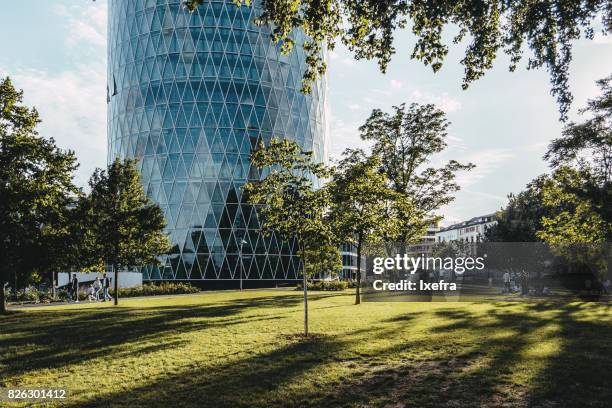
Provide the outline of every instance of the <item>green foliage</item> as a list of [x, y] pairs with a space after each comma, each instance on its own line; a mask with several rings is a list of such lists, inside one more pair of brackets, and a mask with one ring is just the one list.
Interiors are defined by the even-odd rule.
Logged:
[[[341, 291], [346, 290], [349, 286], [348, 282], [344, 281], [332, 280], [328, 281], [322, 280], [311, 282], [310, 280], [307, 284], [308, 291]], [[303, 284], [299, 283], [296, 288], [297, 292], [303, 290]]]
[[[332, 172], [322, 164], [314, 161], [312, 152], [304, 150], [294, 141], [273, 138], [267, 147], [262, 141], [251, 155], [251, 164], [266, 175], [262, 180], [247, 183], [244, 187], [244, 191], [250, 204], [257, 206], [261, 230], [266, 234], [275, 233], [277, 237], [286, 240], [297, 239], [302, 265], [302, 278], [305, 283], [309, 273], [317, 268], [306, 267], [307, 254], [332, 248], [336, 240], [326, 214], [331, 202], [328, 189], [316, 188], [314, 180], [320, 180], [329, 176]], [[308, 298], [306, 285], [304, 292], [304, 335], [308, 336]], [[326, 254], [320, 254], [319, 257], [327, 258]]]
[[[131, 269], [137, 266], [158, 263], [158, 257], [171, 249], [170, 241], [164, 230], [166, 223], [163, 213], [158, 204], [152, 202], [145, 194], [135, 162], [129, 159], [122, 161], [117, 159], [105, 170], [96, 169], [90, 180], [91, 193], [85, 203], [89, 220], [85, 231], [85, 235], [92, 248], [92, 252], [105, 262], [113, 266], [113, 270]], [[115, 289], [119, 283], [114, 279]]]
[[550, 162], [552, 168], [558, 168], [564, 166], [572, 166], [592, 173], [593, 181], [601, 187], [612, 182], [612, 74], [606, 78], [596, 81], [601, 90], [602, 95], [587, 102], [587, 106], [579, 112], [583, 114], [588, 113], [590, 118], [581, 123], [570, 122], [564, 129], [562, 137], [552, 141], [544, 158]]
[[421, 105], [414, 103], [408, 106], [404, 104], [393, 107], [393, 114], [388, 114], [378, 109], [374, 110], [360, 130], [362, 139], [373, 142], [373, 155], [380, 157], [382, 170], [388, 178], [391, 189], [402, 196], [410, 199], [397, 208], [398, 229], [402, 232], [397, 240], [408, 243], [420, 238], [429, 225], [439, 222], [440, 218], [435, 212], [454, 200], [453, 193], [461, 189], [455, 180], [457, 171], [470, 171], [474, 166], [472, 163], [462, 164], [452, 159], [441, 168], [427, 167], [433, 156], [443, 151], [447, 147], [446, 140], [448, 123], [443, 112], [431, 104]]
[[313, 161], [311, 152], [303, 150], [294, 141], [272, 139], [267, 147], [262, 142], [251, 156], [251, 163], [260, 170], [266, 169], [268, 173], [261, 181], [251, 182], [244, 186], [244, 190], [250, 203], [257, 206], [262, 232], [269, 234], [273, 232], [282, 239], [290, 240], [296, 237], [301, 251], [316, 250], [332, 243], [334, 238], [331, 229], [324, 216], [331, 201], [327, 189], [316, 189], [313, 179], [323, 179], [330, 175], [330, 170], [322, 164]]
[[538, 233], [538, 237], [555, 246], [589, 243], [599, 243], [612, 240], [612, 173], [612, 75], [597, 82], [602, 91], [602, 95], [588, 102], [587, 107], [580, 113], [589, 113], [591, 117], [581, 124], [569, 123], [564, 130], [561, 138], [553, 140], [545, 156], [554, 170], [552, 175], [543, 186], [543, 204], [556, 210], [542, 216], [542, 229]]
[[[514, 71], [525, 53], [529, 54], [526, 69], [546, 68], [550, 75], [551, 91], [558, 101], [561, 117], [564, 121], [572, 100], [568, 84], [573, 41], [582, 38], [593, 39], [596, 28], [606, 34], [612, 30], [612, 8], [608, 0], [576, 1], [556, 0], [535, 2], [530, 0], [268, 0], [262, 0], [263, 12], [255, 22], [273, 27], [272, 39], [281, 43], [284, 51], [289, 52], [293, 45], [292, 37], [298, 28], [310, 38], [304, 45], [307, 56], [307, 67], [303, 77], [303, 91], [310, 91], [312, 82], [327, 71], [323, 50], [332, 49], [338, 41], [354, 52], [356, 59], [376, 60], [384, 73], [396, 51], [393, 43], [396, 32], [408, 28], [416, 38], [410, 57], [431, 67], [434, 72], [440, 71], [449, 51], [448, 41], [442, 36], [445, 29], [459, 27], [458, 33], [450, 39], [453, 44], [465, 43], [465, 55], [461, 61], [465, 73], [461, 87], [465, 89], [489, 70], [501, 50], [510, 57], [510, 71]], [[184, 4], [191, 11], [204, 4], [204, 0], [185, 0]], [[251, 5], [251, 0], [233, 0], [236, 5]]]
[[562, 137], [553, 140], [544, 158], [549, 161], [553, 171], [551, 175], [541, 176], [530, 183], [525, 191], [516, 196], [510, 196], [509, 204], [499, 215], [498, 225], [487, 231], [487, 239], [491, 241], [545, 241], [559, 254], [565, 255], [568, 260], [584, 264], [600, 259], [599, 246], [592, 245], [612, 240], [612, 155], [612, 76], [597, 82], [603, 91], [601, 96], [589, 101], [582, 113], [590, 113], [590, 118], [579, 124], [571, 122], [565, 127]]
[[606, 237], [612, 236], [612, 222], [603, 219], [594, 207], [594, 201], [574, 192], [580, 190], [589, 183], [588, 174], [568, 167], [561, 167], [545, 182], [543, 190], [543, 204], [557, 210], [542, 217], [542, 229], [537, 233], [537, 237], [553, 245], [566, 244], [571, 245], [585, 243], [601, 243], [606, 241]]
[[307, 276], [313, 276], [317, 274], [335, 276], [342, 268], [342, 257], [340, 253], [338, 245], [332, 244], [321, 245], [314, 249], [307, 249], [305, 252], [305, 267]]
[[361, 150], [346, 149], [336, 171], [328, 186], [333, 202], [330, 212], [330, 217], [337, 232], [344, 241], [355, 245], [357, 254], [357, 279], [356, 304], [360, 303], [359, 283], [361, 279], [361, 257], [363, 245], [385, 238], [389, 238], [398, 235], [400, 222], [393, 216], [398, 205], [405, 197], [389, 188], [386, 174], [379, 171], [382, 164], [379, 156], [368, 156]]
[[[15, 275], [22, 283], [26, 280], [29, 273], [35, 270], [47, 270], [62, 263], [67, 251], [61, 245], [68, 235], [66, 224], [66, 214], [70, 196], [79, 192], [72, 182], [72, 176], [77, 167], [75, 155], [70, 151], [63, 151], [57, 148], [53, 139], [46, 139], [38, 135], [36, 127], [41, 122], [37, 111], [22, 105], [23, 93], [15, 89], [9, 78], [0, 80], [0, 260], [0, 285]], [[0, 313], [5, 309], [4, 292], [0, 290]]]
[[508, 197], [509, 201], [505, 208], [498, 212], [496, 218], [497, 224], [490, 227], [486, 230], [484, 236], [486, 241], [495, 242], [533, 242], [540, 241], [536, 233], [542, 229], [542, 217], [551, 211], [543, 201], [543, 187], [549, 178], [547, 175], [543, 175], [530, 182], [525, 190], [516, 195], [510, 194]]
[[[178, 282], [162, 282], [158, 284], [150, 283], [146, 283], [140, 286], [131, 288], [119, 288], [119, 297], [135, 297], [148, 296], [163, 295], [184, 294], [199, 293], [200, 289], [188, 283]], [[110, 294], [114, 297], [114, 290], [110, 290]]]
[[128, 159], [122, 161], [117, 159], [105, 170], [97, 169], [90, 180], [91, 193], [87, 201], [90, 220], [89, 228], [96, 251], [104, 261], [113, 266], [117, 270], [156, 263], [158, 256], [170, 250], [169, 240], [164, 230], [166, 223], [161, 208], [146, 196], [142, 185], [135, 161]]

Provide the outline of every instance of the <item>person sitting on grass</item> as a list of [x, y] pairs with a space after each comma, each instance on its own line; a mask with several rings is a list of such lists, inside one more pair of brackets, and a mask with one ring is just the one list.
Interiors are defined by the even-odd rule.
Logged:
[[89, 301], [97, 301], [96, 295], [96, 291], [93, 284], [88, 286], [87, 295], [88, 302]]

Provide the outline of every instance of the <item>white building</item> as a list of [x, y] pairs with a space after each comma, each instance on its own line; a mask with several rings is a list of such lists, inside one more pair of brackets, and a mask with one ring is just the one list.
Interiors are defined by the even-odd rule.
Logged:
[[420, 241], [416, 243], [412, 244], [408, 247], [408, 254], [412, 256], [427, 255], [432, 254], [432, 249], [436, 242], [436, 236], [439, 229], [438, 224], [433, 224], [428, 227], [426, 234], [422, 236]]
[[475, 217], [469, 220], [454, 224], [439, 230], [435, 235], [436, 242], [462, 241], [463, 242], [481, 242], [485, 234], [486, 230], [497, 223], [495, 219], [495, 214], [488, 214], [481, 216]]

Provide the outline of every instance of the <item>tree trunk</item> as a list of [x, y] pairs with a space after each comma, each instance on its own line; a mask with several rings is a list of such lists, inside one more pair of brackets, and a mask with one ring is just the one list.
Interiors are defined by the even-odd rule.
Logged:
[[303, 248], [302, 253], [303, 275], [303, 285], [304, 307], [304, 336], [308, 338], [308, 302], [307, 281], [306, 268], [305, 255], [305, 251]]
[[357, 305], [361, 303], [360, 295], [361, 275], [361, 259], [362, 241], [361, 237], [358, 238], [357, 251], [357, 266], [356, 281], [357, 279], [356, 286], [356, 295], [355, 304]]
[[4, 287], [5, 283], [4, 281], [0, 281], [0, 314], [2, 314], [6, 313], [7, 309], [6, 298], [5, 293], [5, 289]]
[[114, 293], [115, 295], [113, 301], [114, 299], [114, 306], [118, 305], [119, 291], [118, 277], [119, 275], [118, 267], [114, 265], [113, 267], [115, 280], [114, 278]]

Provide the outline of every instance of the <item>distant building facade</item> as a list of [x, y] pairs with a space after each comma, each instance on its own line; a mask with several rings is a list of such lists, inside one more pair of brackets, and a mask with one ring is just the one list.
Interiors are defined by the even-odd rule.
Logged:
[[479, 242], [483, 241], [486, 230], [497, 223], [494, 213], [481, 216], [475, 217], [463, 222], [457, 223], [444, 228], [439, 229], [435, 234], [435, 242], [444, 242], [459, 241], [468, 243], [469, 242]]
[[422, 236], [420, 241], [416, 243], [409, 245], [407, 252], [410, 256], [418, 256], [422, 255], [427, 256], [431, 254], [436, 243], [436, 235], [439, 230], [438, 224], [433, 224], [428, 227], [426, 234]]

